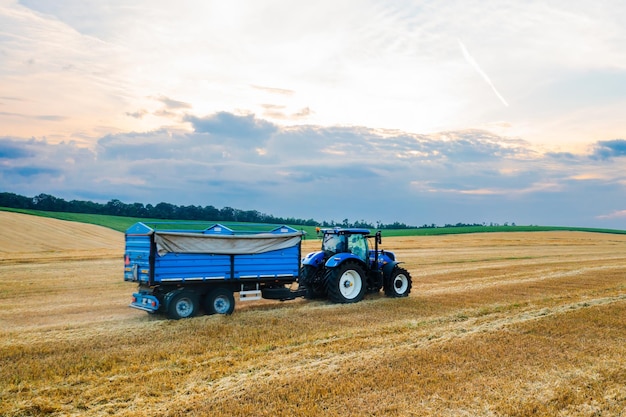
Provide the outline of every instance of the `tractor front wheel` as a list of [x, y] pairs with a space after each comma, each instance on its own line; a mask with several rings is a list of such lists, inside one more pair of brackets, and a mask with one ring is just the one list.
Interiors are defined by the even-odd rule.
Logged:
[[386, 283], [385, 288], [385, 294], [390, 297], [404, 297], [408, 296], [411, 290], [412, 286], [412, 281], [410, 275], [406, 270], [402, 268], [397, 267], [393, 269], [393, 270], [389, 278]]
[[338, 303], [355, 303], [361, 301], [364, 296], [366, 288], [364, 280], [365, 274], [362, 267], [357, 263], [348, 261], [337, 267], [327, 270], [325, 277], [326, 288], [329, 300]]

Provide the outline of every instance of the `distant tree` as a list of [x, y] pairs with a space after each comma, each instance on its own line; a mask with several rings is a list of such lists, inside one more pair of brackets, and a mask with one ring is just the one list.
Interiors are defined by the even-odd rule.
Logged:
[[384, 225], [383, 229], [403, 229], [410, 228], [410, 227], [403, 223], [397, 222], [397, 221], [391, 224]]
[[119, 200], [115, 199], [108, 202], [105, 207], [106, 209], [106, 213], [110, 215], [112, 215], [121, 216], [126, 214], [126, 205], [122, 202]]
[[68, 205], [66, 201], [62, 199], [46, 194], [40, 194], [32, 198], [34, 208], [38, 210], [51, 211], [65, 211]]
[[71, 200], [68, 204], [68, 211], [77, 213], [96, 214], [104, 214], [104, 208], [102, 204], [97, 203], [89, 201]]
[[203, 218], [206, 220], [219, 220], [219, 217], [220, 213], [218, 209], [211, 205], [207, 206], [205, 206], [203, 210]]
[[234, 209], [230, 207], [225, 207], [220, 210], [220, 220], [227, 221], [234, 221], [238, 220], [236, 218], [235, 209]]
[[132, 217], [137, 217], [144, 218], [148, 217], [148, 211], [146, 207], [141, 203], [136, 202], [131, 205], [127, 206], [127, 208], [129, 211], [128, 215]]
[[32, 199], [19, 195], [12, 193], [4, 192], [0, 194], [0, 206], [5, 207], [17, 208], [22, 209], [27, 209], [32, 208], [33, 202], [32, 204]]
[[204, 214], [202, 207], [198, 206], [191, 205], [189, 206], [182, 206], [178, 207], [175, 211], [177, 213], [177, 217], [182, 219], [189, 220], [203, 220]]
[[169, 203], [161, 202], [156, 205], [153, 212], [155, 217], [161, 219], [175, 219], [175, 206]]

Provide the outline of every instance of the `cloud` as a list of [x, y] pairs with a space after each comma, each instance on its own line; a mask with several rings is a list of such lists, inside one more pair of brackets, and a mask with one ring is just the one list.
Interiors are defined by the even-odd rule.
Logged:
[[41, 176], [58, 177], [62, 174], [62, 170], [58, 168], [49, 168], [27, 167], [21, 166], [23, 167], [16, 167], [8, 168], [4, 173], [9, 176], [16, 176], [28, 179], [33, 180], [37, 177]]
[[148, 111], [144, 109], [140, 109], [140, 110], [133, 112], [126, 112], [125, 114], [130, 117], [137, 119], [141, 119], [142, 118], [147, 114], [148, 114]]
[[166, 109], [163, 109], [156, 111], [152, 114], [158, 117], [168, 118], [173, 119], [178, 119], [182, 116], [175, 112]]
[[610, 158], [626, 156], [626, 140], [622, 139], [617, 139], [613, 140], [603, 141], [598, 141], [595, 146], [593, 153], [591, 156], [592, 158], [605, 160]]
[[[253, 113], [275, 123], [358, 126], [367, 126], [427, 133], [491, 125], [500, 120], [510, 136], [520, 136], [534, 143], [546, 140], [568, 147], [594, 136], [599, 139], [617, 137], [625, 126], [621, 116], [625, 59], [622, 46], [625, 30], [620, 18], [625, 10], [621, 2], [610, 0], [602, 8], [580, 1], [566, 4], [511, 3], [495, 8], [477, 0], [425, 7], [420, 3], [346, 2], [321, 1], [311, 5], [278, 0], [225, 4], [136, 0], [130, 8], [124, 1], [26, 0], [6, 2], [0, 11], [0, 25], [6, 35], [1, 40], [0, 90], [3, 96], [20, 100], [1, 100], [6, 113], [63, 117], [64, 123], [34, 119], [28, 125], [18, 118], [2, 117], [3, 134], [70, 139], [74, 132], [83, 132], [85, 137], [96, 138], [112, 132], [157, 130], [164, 125], [184, 128], [183, 114], [199, 108], [205, 114], [223, 110]], [[579, 117], [589, 114], [589, 103], [598, 114], [593, 117]], [[501, 109], [514, 101], [514, 108]], [[494, 93], [500, 101], [490, 99]]]
[[155, 99], [161, 102], [165, 105], [167, 109], [191, 109], [192, 105], [189, 103], [184, 102], [172, 99], [168, 97], [164, 96], [160, 96]]
[[263, 116], [269, 118], [279, 120], [299, 120], [304, 119], [312, 115], [314, 112], [308, 107], [303, 108], [293, 113], [286, 112], [286, 106], [281, 105], [269, 104], [263, 104], [262, 107], [264, 109]]
[[280, 88], [251, 85], [252, 88], [255, 89], [274, 94], [285, 95], [290, 96], [294, 94], [294, 90]]
[[0, 112], [0, 116], [4, 116], [15, 117], [34, 120], [51, 121], [62, 121], [67, 120], [67, 117], [62, 116], [58, 115], [31, 115], [18, 113], [4, 112]]
[[237, 115], [226, 112], [220, 112], [204, 117], [186, 116], [185, 120], [191, 123], [195, 131], [201, 133], [208, 133], [220, 137], [224, 137], [238, 139], [245, 139], [252, 140], [265, 137], [274, 132], [279, 128], [275, 125], [262, 119], [257, 119], [254, 115], [250, 114], [246, 115]]
[[[499, 188], [495, 187], [491, 188], [486, 187], [480, 188], [471, 188], [471, 185], [464, 188], [447, 188], [450, 187], [459, 186], [459, 184], [444, 184], [413, 182], [412, 185], [418, 189], [432, 193], [442, 193], [463, 195], [476, 196], [492, 196], [494, 195], [519, 197], [521, 195], [526, 194], [548, 192], [558, 192], [562, 190], [563, 186], [557, 182], [545, 182], [541, 181], [536, 183], [526, 184], [521, 187], [515, 184], [508, 184], [509, 188]], [[474, 177], [470, 179], [469, 184], [473, 184], [488, 183], [487, 179]]]
[[178, 157], [178, 149], [184, 149], [186, 144], [186, 137], [183, 135], [176, 136], [177, 140], [173, 137], [169, 131], [164, 129], [154, 131], [139, 133], [127, 133], [107, 135], [98, 140], [97, 150], [99, 158], [115, 160], [130, 160], [136, 157], [138, 160], [147, 159], [166, 159]]
[[95, 156], [92, 152], [73, 143], [52, 144], [44, 140], [27, 139], [0, 137], [0, 151], [3, 155], [0, 159], [0, 189], [33, 195], [50, 190], [51, 192], [58, 191], [65, 194], [67, 190], [76, 186], [94, 188], [94, 176], [87, 173], [88, 170], [95, 171], [101, 170], [103, 166], [96, 163]]
[[612, 213], [597, 216], [598, 219], [606, 220], [619, 219], [626, 219], [626, 210], [617, 210], [617, 211], [610, 212]]
[[16, 141], [9, 138], [0, 138], [0, 159], [17, 159], [26, 158], [35, 155], [32, 151], [23, 147], [23, 141], [16, 140]]
[[544, 155], [522, 140], [503, 137], [481, 130], [444, 131], [427, 135], [359, 127], [311, 125], [280, 127], [255, 116], [222, 112], [204, 116], [188, 116], [195, 131], [163, 128], [147, 132], [132, 132], [104, 135], [92, 151], [71, 142], [55, 144], [42, 140], [0, 137], [0, 189], [32, 196], [44, 192], [66, 198], [115, 198], [128, 202], [190, 204], [225, 206], [257, 210], [281, 216], [341, 220], [345, 218], [387, 222], [400, 221], [410, 224], [462, 222], [515, 222], [519, 224], [615, 225], [622, 218], [604, 216], [623, 195], [626, 184], [626, 169], [610, 159], [594, 159], [586, 155]]

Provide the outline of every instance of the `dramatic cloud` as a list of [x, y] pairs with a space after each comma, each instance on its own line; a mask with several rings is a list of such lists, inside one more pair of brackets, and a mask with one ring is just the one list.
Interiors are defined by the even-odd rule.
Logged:
[[9, 138], [0, 138], [0, 160], [4, 159], [7, 160], [22, 158], [26, 158], [35, 154], [32, 151], [24, 147], [24, 141], [14, 141]]
[[202, 132], [221, 137], [236, 139], [244, 139], [253, 140], [265, 137], [278, 129], [276, 126], [264, 120], [257, 119], [254, 115], [239, 116], [226, 112], [220, 112], [216, 114], [202, 118], [193, 116], [186, 117], [186, 120], [190, 122], [196, 132]]
[[596, 146], [594, 152], [593, 157], [601, 159], [607, 159], [617, 157], [626, 156], [626, 140], [622, 139], [614, 139], [616, 140], [603, 141], [599, 141]]
[[[127, 202], [191, 204], [225, 206], [259, 210], [277, 215], [339, 220], [346, 218], [388, 222], [400, 221], [412, 224], [459, 222], [516, 222], [520, 224], [538, 223], [533, 218], [550, 206], [549, 213], [542, 213], [543, 224], [559, 224], [568, 221], [584, 225], [610, 225], [622, 218], [603, 214], [623, 209], [613, 204], [619, 201], [626, 187], [626, 170], [619, 164], [589, 155], [540, 154], [528, 143], [518, 139], [509, 139], [481, 130], [450, 131], [427, 135], [416, 135], [403, 132], [383, 132], [362, 127], [278, 126], [252, 115], [242, 116], [224, 112], [203, 117], [188, 116], [196, 131], [162, 129], [150, 132], [107, 135], [101, 138], [94, 152], [72, 143], [53, 144], [36, 140], [0, 139], [0, 176], [5, 190], [33, 195], [43, 192], [71, 198], [90, 198], [97, 189], [99, 195], [107, 195]], [[598, 148], [620, 149], [619, 143], [597, 143]]]

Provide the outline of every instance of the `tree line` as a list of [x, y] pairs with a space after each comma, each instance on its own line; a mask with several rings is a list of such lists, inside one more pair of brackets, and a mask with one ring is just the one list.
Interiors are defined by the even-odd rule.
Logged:
[[[78, 200], [69, 201], [47, 194], [40, 194], [33, 197], [29, 197], [7, 192], [0, 192], [0, 207], [58, 212], [64, 212], [121, 216], [138, 218], [172, 220], [239, 222], [298, 225], [305, 226], [338, 227], [350, 227], [374, 229], [389, 229], [434, 228], [441, 227], [434, 224], [425, 224], [421, 226], [413, 226], [400, 222], [385, 224], [379, 221], [375, 223], [368, 222], [364, 220], [350, 222], [347, 218], [340, 222], [330, 221], [319, 221], [312, 219], [303, 219], [288, 217], [279, 217], [263, 213], [256, 210], [243, 210], [230, 207], [217, 208], [211, 205], [203, 206], [194, 205], [180, 206], [164, 202], [155, 205], [139, 203], [125, 203], [117, 199], [113, 199], [104, 204], [90, 201]], [[489, 226], [484, 223], [457, 223], [447, 224], [443, 227]], [[499, 224], [490, 223], [490, 227]]]
[[349, 227], [393, 229], [411, 228], [411, 226], [397, 222], [390, 224], [383, 224], [379, 222], [373, 224], [364, 220], [352, 222], [345, 218], [342, 222], [318, 221], [314, 219], [304, 219], [288, 217], [279, 217], [253, 210], [245, 210], [229, 207], [217, 208], [211, 205], [204, 206], [194, 205], [175, 205], [170, 203], [162, 202], [155, 205], [139, 203], [125, 203], [117, 199], [111, 200], [104, 204], [91, 201], [77, 200], [66, 201], [65, 199], [46, 194], [42, 194], [32, 197], [28, 197], [3, 191], [0, 195], [0, 207], [58, 212], [108, 215], [152, 219], [203, 221], [242, 222], [331, 227]]

